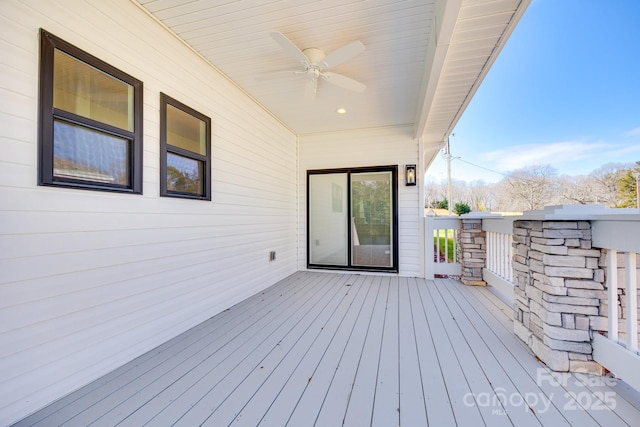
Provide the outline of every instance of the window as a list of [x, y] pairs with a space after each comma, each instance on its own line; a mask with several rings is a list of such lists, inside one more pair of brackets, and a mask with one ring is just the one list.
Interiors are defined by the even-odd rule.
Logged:
[[194, 199], [211, 200], [211, 151], [210, 147], [211, 133], [211, 119], [163, 93], [160, 94], [160, 107], [161, 177], [161, 196], [189, 198]]
[[100, 190], [142, 193], [142, 82], [41, 29], [39, 163], [39, 184]]

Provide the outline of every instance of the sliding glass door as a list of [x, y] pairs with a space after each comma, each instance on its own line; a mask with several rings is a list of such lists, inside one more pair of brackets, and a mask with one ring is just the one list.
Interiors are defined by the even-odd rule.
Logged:
[[359, 270], [378, 270], [397, 271], [397, 199], [396, 195], [397, 177], [397, 166], [360, 168], [312, 171], [308, 172], [308, 267], [340, 268]]

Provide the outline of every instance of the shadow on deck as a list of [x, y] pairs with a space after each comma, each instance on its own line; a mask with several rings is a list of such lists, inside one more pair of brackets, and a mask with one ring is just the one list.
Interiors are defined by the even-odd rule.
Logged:
[[616, 379], [569, 374], [551, 374], [512, 333], [511, 308], [487, 288], [464, 286], [452, 279], [427, 280], [392, 276], [298, 272], [27, 418], [16, 425], [125, 426], [158, 425], [318, 426], [401, 425], [409, 426], [490, 425], [581, 425], [636, 425], [640, 419], [640, 393]]

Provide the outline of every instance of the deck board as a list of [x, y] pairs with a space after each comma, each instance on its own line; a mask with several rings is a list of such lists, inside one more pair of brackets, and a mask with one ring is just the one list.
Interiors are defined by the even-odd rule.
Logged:
[[[296, 279], [292, 277], [245, 301], [248, 315], [242, 310], [229, 309], [226, 314], [202, 323], [186, 332], [136, 359], [130, 363], [81, 389], [77, 392], [48, 406], [34, 416], [33, 424], [45, 426], [66, 424], [75, 425], [97, 421], [96, 414], [106, 418], [104, 425], [114, 424], [119, 420], [112, 415], [118, 412], [127, 415], [132, 412], [138, 402], [153, 398], [172, 374], [178, 374], [177, 365], [183, 370], [193, 358], [199, 356], [206, 357], [210, 352], [207, 339], [224, 340], [229, 334], [234, 335], [248, 325], [254, 324], [263, 315], [263, 311], [251, 309], [258, 307], [267, 310], [279, 303], [278, 299], [270, 297], [287, 289], [289, 293], [287, 298], [291, 298], [295, 293], [297, 288]], [[268, 305], [260, 304], [263, 300], [269, 301]], [[37, 416], [42, 420], [41, 424], [36, 422]]]
[[[281, 338], [272, 349], [259, 350], [255, 351], [256, 356], [250, 372], [213, 412], [206, 417], [204, 424], [214, 426], [230, 424], [239, 414], [243, 408], [253, 400], [254, 394], [266, 384], [271, 385], [270, 379], [277, 383], [271, 387], [270, 391], [277, 391], [282, 388], [283, 384], [278, 384], [282, 378], [289, 376], [291, 368], [296, 366], [299, 361], [305, 360], [307, 355], [316, 355], [310, 350], [325, 336], [324, 329], [338, 318], [342, 309], [348, 302], [348, 295], [344, 294], [344, 290], [348, 281], [348, 277], [343, 277], [331, 293], [327, 294], [331, 298], [324, 304], [317, 304], [282, 335], [275, 334]], [[197, 413], [197, 407], [190, 411], [178, 425], [190, 426], [200, 424], [200, 418], [192, 415]], [[274, 394], [266, 393], [263, 399], [267, 401], [273, 398]], [[210, 400], [214, 403], [220, 399], [214, 398]]]
[[[340, 302], [339, 291], [342, 285], [341, 281], [325, 284], [327, 290], [312, 298], [304, 299], [288, 304], [282, 314], [272, 322], [260, 325], [252, 336], [245, 339], [240, 347], [225, 352], [224, 357], [204, 365], [181, 383], [176, 385], [175, 390], [164, 397], [167, 405], [159, 411], [151, 404], [145, 412], [156, 415], [149, 420], [157, 424], [162, 423], [172, 424], [179, 420], [182, 425], [196, 425], [207, 420], [218, 407], [228, 399], [247, 376], [260, 367], [263, 360], [272, 353], [280, 354], [296, 341], [298, 337], [306, 331], [312, 331], [311, 326], [323, 322], [335, 309], [335, 304]], [[136, 416], [129, 425], [141, 425]], [[193, 422], [198, 424], [187, 424]]]
[[378, 277], [374, 280], [379, 289], [362, 351], [357, 368], [344, 420], [344, 425], [352, 426], [371, 425], [377, 380], [377, 374], [379, 363], [386, 307], [390, 288], [383, 283], [383, 277]]
[[358, 314], [358, 317], [352, 329], [346, 345], [335, 370], [329, 387], [326, 392], [322, 406], [315, 423], [321, 426], [331, 426], [342, 425], [348, 405], [358, 366], [361, 359], [367, 333], [374, 311], [375, 304], [381, 287], [370, 280], [366, 298]]
[[420, 362], [420, 373], [428, 425], [439, 426], [455, 425], [456, 421], [448, 391], [443, 370], [441, 366], [435, 346], [434, 333], [431, 328], [420, 291], [424, 287], [424, 283], [418, 283], [418, 279], [413, 279], [409, 289], [410, 306], [415, 330], [417, 355]]
[[[264, 424], [276, 423], [273, 419], [264, 420], [265, 415], [274, 405], [276, 401], [283, 403], [287, 406], [275, 411], [282, 414], [284, 419], [278, 420], [283, 425], [293, 408], [292, 402], [296, 402], [299, 398], [312, 375], [305, 371], [303, 362], [311, 350], [313, 344], [321, 333], [325, 331], [325, 326], [318, 326], [315, 334], [305, 334], [279, 362], [276, 368], [272, 370], [264, 381], [253, 385], [255, 391], [249, 400], [245, 401], [243, 407], [234, 416], [234, 423], [249, 425], [258, 425], [262, 420]], [[344, 282], [344, 289], [348, 289], [352, 284], [354, 278], [350, 278]]]
[[[324, 290], [325, 294], [331, 288], [321, 286], [329, 284], [328, 280], [316, 277], [302, 284], [303, 288], [294, 293], [282, 292], [282, 298], [278, 291], [265, 296], [264, 307], [258, 307], [259, 315], [251, 317], [248, 322], [240, 318], [240, 325], [219, 336], [210, 342], [205, 341], [197, 342], [190, 357], [176, 360], [177, 366], [169, 367], [156, 381], [133, 396], [123, 401], [121, 405], [105, 415], [105, 425], [114, 425], [121, 421], [125, 425], [141, 425], [162, 413], [167, 414], [167, 419], [182, 416], [181, 412], [175, 409], [180, 403], [192, 396], [200, 397], [197, 392], [202, 387], [208, 387], [211, 381], [219, 380], [224, 374], [223, 369], [236, 364], [238, 355], [244, 356], [256, 346], [256, 342], [263, 338], [263, 331], [270, 326], [282, 326], [292, 315], [287, 309], [300, 301], [310, 301]], [[167, 407], [180, 398], [172, 408]], [[131, 387], [131, 392], [135, 392], [137, 387]], [[213, 321], [212, 328], [218, 322]], [[238, 307], [238, 312], [245, 309]]]
[[385, 313], [377, 374], [376, 389], [373, 403], [372, 426], [391, 426], [399, 424], [399, 410], [400, 406], [399, 393], [399, 361], [398, 346], [399, 336], [398, 313], [398, 279], [385, 277], [383, 281], [383, 286], [390, 286], [385, 309]]
[[[322, 330], [325, 339], [317, 342], [317, 347], [310, 350], [309, 354], [319, 353], [320, 357], [313, 357], [312, 371], [309, 376], [304, 391], [298, 401], [295, 409], [288, 421], [292, 425], [302, 425], [315, 419], [319, 416], [322, 407], [326, 402], [326, 397], [341, 361], [344, 352], [362, 308], [371, 288], [371, 280], [363, 283], [356, 282], [345, 291], [354, 297], [345, 308], [342, 318]], [[346, 386], [350, 389], [350, 383]]]
[[[455, 350], [450, 340], [443, 320], [432, 295], [431, 282], [426, 286], [419, 286], [422, 301], [432, 335], [434, 349], [438, 359], [438, 364], [442, 372], [447, 391], [447, 395], [452, 409], [456, 425], [467, 426], [477, 425], [482, 419], [477, 406], [466, 404], [464, 398], [471, 390]], [[439, 407], [427, 407], [428, 414], [432, 411], [439, 411]]]
[[[459, 326], [464, 314], [452, 310], [448, 305], [449, 296], [444, 284], [439, 285], [430, 288], [431, 294], [448, 335], [449, 340], [457, 357], [466, 381], [470, 389], [470, 394], [466, 393], [463, 397], [463, 401], [468, 405], [474, 395], [480, 400], [486, 397], [491, 401], [495, 394], [492, 385], [487, 378], [484, 368], [477, 359], [476, 354], [486, 350], [482, 348], [476, 348], [467, 340], [474, 337], [473, 333], [465, 335]], [[500, 426], [507, 426], [511, 424], [506, 416], [500, 416], [505, 409], [500, 399], [496, 399], [496, 405], [479, 403], [476, 405], [485, 424]], [[480, 420], [475, 420], [476, 426]]]
[[[640, 393], [617, 380], [592, 381], [593, 377], [567, 376], [562, 384], [554, 382], [550, 372], [512, 332], [511, 307], [487, 288], [467, 287], [452, 279], [427, 280], [386, 275], [343, 274], [301, 271], [205, 322], [21, 421], [17, 426], [111, 426], [172, 425], [301, 426], [486, 425], [490, 426], [635, 425], [640, 417]], [[538, 401], [530, 407], [521, 403], [524, 398], [546, 399], [546, 408]], [[606, 407], [606, 395], [615, 397], [616, 408]]]
[[428, 423], [426, 411], [424, 391], [422, 379], [422, 368], [419, 357], [416, 337], [417, 337], [409, 292], [410, 282], [414, 284], [414, 279], [400, 278], [399, 289], [399, 307], [407, 307], [399, 312], [399, 373], [400, 399], [400, 425], [424, 425]]

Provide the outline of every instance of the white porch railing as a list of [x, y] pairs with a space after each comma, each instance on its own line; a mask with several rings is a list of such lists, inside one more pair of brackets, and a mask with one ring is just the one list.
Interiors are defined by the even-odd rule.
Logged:
[[[561, 278], [581, 278], [576, 281], [592, 279], [594, 283], [585, 283], [585, 290], [568, 289], [562, 297], [550, 296], [565, 301], [575, 296], [575, 305], [580, 306], [587, 297], [591, 308], [594, 302], [601, 306], [598, 311], [589, 315], [589, 329], [593, 360], [640, 391], [640, 352], [638, 304], [640, 283], [640, 217], [635, 210], [610, 210], [600, 206], [590, 207], [556, 206], [540, 211], [533, 211], [523, 216], [471, 215], [460, 218], [442, 217], [425, 217], [426, 277], [432, 279], [436, 275], [462, 273], [462, 282], [468, 270], [483, 264], [482, 280], [495, 288], [507, 299], [513, 301], [515, 276], [513, 268], [514, 259], [521, 269], [530, 267], [528, 260], [520, 260], [520, 247], [540, 253], [537, 248], [532, 250], [529, 231], [524, 224], [534, 222], [541, 228], [535, 233], [552, 237], [572, 236], [576, 238], [556, 239], [564, 241], [567, 256], [551, 255], [547, 257], [553, 264], [543, 265], [546, 275], [548, 267], [557, 287], [565, 283]], [[606, 254], [606, 295], [591, 286], [603, 283], [602, 271], [597, 260], [603, 261], [600, 254]], [[483, 235], [474, 234], [469, 238], [469, 230], [479, 228], [477, 219], [481, 219]], [[576, 260], [583, 256], [587, 268], [571, 267]], [[526, 343], [528, 327], [520, 318], [519, 325], [526, 330], [521, 337]], [[513, 235], [514, 221], [521, 219], [525, 222], [518, 225], [518, 236]], [[459, 236], [464, 250], [459, 254], [455, 242]], [[577, 334], [575, 326], [569, 326], [564, 328]], [[557, 250], [552, 244], [547, 250]], [[585, 365], [575, 369], [590, 369]], [[525, 287], [534, 285], [527, 280]], [[580, 222], [590, 222], [589, 227]], [[516, 241], [519, 253], [515, 253]], [[574, 302], [566, 302], [571, 307]], [[486, 262], [480, 262], [486, 256]]]
[[[482, 229], [486, 232], [487, 254], [487, 266], [483, 270], [483, 278], [489, 285], [495, 287], [508, 301], [513, 301], [513, 272], [512, 268], [513, 248], [512, 242], [513, 226], [513, 221], [519, 217], [487, 214], [486, 216], [482, 215]], [[434, 236], [434, 245], [428, 239], [425, 243], [426, 271], [426, 277], [432, 279], [437, 275], [460, 275], [462, 267], [458, 259], [458, 236], [463, 223], [459, 217], [442, 217], [426, 216], [425, 221], [425, 236]], [[447, 240], [453, 240], [452, 245], [448, 244]]]
[[[461, 265], [458, 261], [458, 234], [461, 228], [461, 220], [457, 217], [445, 217], [425, 216], [425, 257], [426, 279], [434, 279], [436, 275], [450, 275], [459, 276], [461, 273]], [[428, 238], [433, 235], [433, 243], [431, 238]]]
[[[631, 222], [616, 220], [597, 220], [592, 222], [592, 230], [593, 246], [607, 250], [606, 261], [606, 268], [608, 331], [606, 337], [596, 333], [593, 338], [593, 359], [614, 373], [639, 391], [640, 389], [640, 355], [638, 351], [638, 293], [637, 254], [640, 250], [640, 229], [637, 222]], [[621, 329], [624, 329], [625, 339], [621, 339]]]
[[514, 252], [512, 234], [513, 236], [513, 221], [519, 217], [509, 216], [492, 216], [483, 218], [482, 228], [486, 233], [487, 252], [486, 267], [483, 271], [483, 278], [486, 283], [494, 287], [508, 300], [512, 302], [514, 298], [513, 283], [513, 274], [512, 261]]

